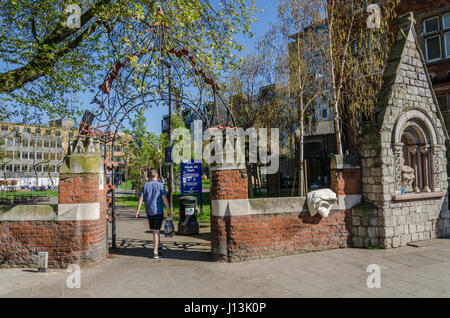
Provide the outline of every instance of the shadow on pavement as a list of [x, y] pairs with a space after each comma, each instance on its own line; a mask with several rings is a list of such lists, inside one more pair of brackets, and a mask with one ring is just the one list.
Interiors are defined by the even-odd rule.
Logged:
[[[210, 255], [210, 244], [201, 242], [165, 241], [162, 238], [163, 248], [162, 259], [170, 259], [194, 261], [212, 262]], [[128, 256], [150, 258], [153, 256], [153, 244], [151, 240], [126, 239], [122, 239], [117, 249], [110, 249], [110, 254], [123, 255]]]

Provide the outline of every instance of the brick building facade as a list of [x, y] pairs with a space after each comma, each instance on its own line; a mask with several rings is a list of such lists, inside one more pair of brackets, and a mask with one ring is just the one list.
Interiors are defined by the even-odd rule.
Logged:
[[448, 130], [450, 129], [450, 31], [450, 0], [435, 0], [431, 1], [415, 0], [401, 0], [397, 10], [398, 16], [411, 11], [415, 17], [418, 40], [422, 51], [424, 55], [428, 71], [431, 77], [434, 89]]

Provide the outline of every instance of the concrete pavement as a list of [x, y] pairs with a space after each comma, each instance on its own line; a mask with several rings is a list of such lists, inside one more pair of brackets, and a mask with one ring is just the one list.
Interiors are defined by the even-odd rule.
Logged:
[[[165, 248], [163, 258], [156, 260], [151, 259], [152, 251], [151, 235], [145, 218], [135, 219], [132, 211], [123, 210], [119, 212], [118, 233], [118, 244], [121, 248], [119, 253], [111, 255], [103, 264], [81, 270], [81, 289], [67, 289], [66, 280], [71, 274], [62, 270], [51, 270], [46, 273], [38, 273], [33, 269], [0, 269], [0, 297], [266, 297], [450, 297], [450, 240], [437, 240], [421, 247], [408, 246], [389, 250], [345, 249], [333, 250], [237, 263], [218, 263], [210, 261], [209, 256], [210, 247], [207, 234], [191, 237], [176, 236], [172, 238], [162, 238]], [[366, 271], [369, 264], [378, 264], [381, 269], [381, 289], [369, 289], [366, 282], [369, 275]]]

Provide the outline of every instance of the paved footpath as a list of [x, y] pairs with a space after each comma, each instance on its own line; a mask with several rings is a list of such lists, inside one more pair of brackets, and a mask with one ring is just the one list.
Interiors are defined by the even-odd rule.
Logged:
[[[210, 246], [206, 236], [162, 238], [165, 248], [163, 258], [156, 260], [151, 259], [152, 250], [151, 235], [145, 218], [134, 219], [131, 211], [121, 211], [118, 224], [118, 244], [121, 248], [121, 253], [112, 255], [102, 264], [81, 270], [81, 289], [67, 289], [66, 281], [70, 274], [63, 270], [51, 270], [46, 273], [39, 273], [32, 269], [0, 269], [0, 297], [189, 297], [406, 297], [450, 297], [450, 239], [436, 240], [429, 244], [421, 247], [408, 246], [391, 250], [342, 249], [295, 255], [236, 263], [218, 263], [210, 261], [209, 254]], [[378, 264], [381, 268], [381, 289], [369, 289], [366, 282], [369, 275], [366, 271], [369, 264]]]

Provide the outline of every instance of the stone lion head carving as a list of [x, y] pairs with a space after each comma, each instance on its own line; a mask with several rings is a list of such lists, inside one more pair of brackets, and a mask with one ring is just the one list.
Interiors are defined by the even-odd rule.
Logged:
[[337, 201], [337, 196], [332, 190], [328, 189], [321, 189], [312, 191], [307, 194], [307, 203], [309, 211], [312, 217], [318, 213], [324, 218], [328, 216], [332, 207]]

